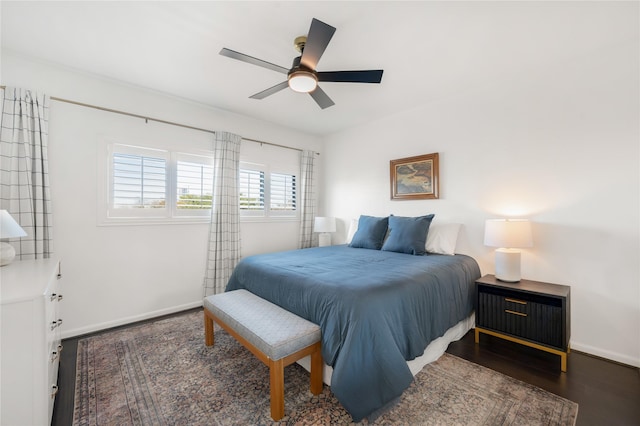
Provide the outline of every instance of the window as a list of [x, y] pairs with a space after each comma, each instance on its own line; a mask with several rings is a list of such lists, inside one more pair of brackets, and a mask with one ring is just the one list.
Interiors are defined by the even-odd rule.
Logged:
[[211, 157], [191, 155], [182, 153], [173, 155], [176, 159], [176, 184], [175, 209], [174, 216], [209, 216], [211, 211], [213, 188], [213, 166]]
[[213, 180], [213, 161], [211, 156], [162, 150], [112, 143], [108, 145], [109, 158], [108, 173], [108, 206], [105, 221], [130, 222], [187, 221], [198, 220], [198, 216], [209, 217], [211, 212]]
[[260, 212], [264, 210], [265, 188], [264, 171], [241, 169], [239, 173], [239, 199], [240, 209], [248, 212], [253, 211], [258, 211]]
[[[162, 140], [165, 135], [154, 135], [154, 147], [132, 144], [126, 144], [111, 140], [103, 140], [103, 148], [98, 167], [102, 178], [98, 190], [98, 224], [147, 224], [209, 222], [212, 208], [214, 170], [213, 153], [208, 149], [210, 141], [201, 141], [197, 143]], [[298, 191], [299, 155], [295, 151], [246, 143], [242, 149], [238, 183], [240, 215], [242, 220], [267, 221], [298, 220]]]
[[268, 172], [269, 166], [249, 163], [241, 163], [239, 177], [239, 192], [241, 217], [250, 217], [274, 218], [283, 217], [297, 217], [296, 178], [295, 174]]
[[272, 211], [296, 211], [296, 176], [278, 173], [271, 173], [271, 185], [270, 192], [271, 196], [270, 203], [270, 207]]
[[140, 208], [164, 208], [166, 203], [166, 162], [164, 158], [121, 153], [114, 153], [113, 158], [113, 206], [117, 209]]

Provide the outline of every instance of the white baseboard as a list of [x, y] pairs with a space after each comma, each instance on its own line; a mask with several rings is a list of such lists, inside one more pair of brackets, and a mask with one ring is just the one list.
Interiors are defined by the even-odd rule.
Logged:
[[634, 359], [633, 357], [610, 351], [576, 342], [572, 340], [570, 343], [570, 348], [577, 351], [618, 362], [624, 364], [634, 367], [640, 368], [640, 359]]
[[115, 320], [70, 330], [66, 330], [61, 333], [61, 338], [64, 339], [91, 333], [111, 328], [161, 316], [178, 312], [202, 306], [202, 300], [199, 301], [150, 312], [144, 314], [122, 318]]
[[[64, 339], [91, 333], [115, 327], [174, 313], [202, 306], [202, 300], [198, 301], [150, 312], [144, 314], [122, 318], [112, 321], [92, 325], [65, 331], [61, 333], [61, 338]], [[640, 359], [634, 359], [633, 357], [595, 347], [578, 342], [570, 341], [571, 349], [614, 361], [634, 367], [640, 368]]]

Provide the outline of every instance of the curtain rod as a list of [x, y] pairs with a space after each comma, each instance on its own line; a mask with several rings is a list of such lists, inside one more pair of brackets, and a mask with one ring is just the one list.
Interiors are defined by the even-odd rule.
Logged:
[[[174, 126], [215, 134], [216, 132], [213, 130], [196, 127], [175, 122], [149, 117], [141, 115], [118, 110], [94, 105], [57, 97], [50, 96], [50, 99], [54, 101], [62, 102], [85, 107], [99, 110], [114, 113], [142, 119], [146, 122], [151, 121]], [[256, 143], [264, 144], [277, 147], [299, 151], [304, 151], [301, 149], [287, 146], [269, 142], [248, 138], [242, 137], [243, 140], [250, 141]], [[6, 89], [6, 86], [2, 85], [0, 89]], [[320, 155], [318, 152], [316, 155]]]

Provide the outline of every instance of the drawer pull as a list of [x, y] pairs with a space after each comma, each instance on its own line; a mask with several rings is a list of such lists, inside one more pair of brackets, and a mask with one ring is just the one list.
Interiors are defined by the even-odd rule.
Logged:
[[527, 302], [525, 301], [518, 300], [509, 298], [505, 298], [505, 301], [508, 302], [519, 303], [517, 304], [527, 305]]
[[59, 296], [55, 293], [52, 293], [50, 297], [51, 302], [52, 301], [57, 300], [55, 299]]
[[56, 395], [59, 391], [59, 387], [56, 385], [52, 385], [52, 389], [51, 398], [54, 399]]
[[512, 314], [524, 317], [527, 317], [527, 314], [513, 311], [511, 310], [505, 310], [506, 313]]
[[56, 320], [58, 321], [52, 321], [51, 326], [51, 330], [53, 330], [61, 325], [62, 325], [63, 320], [61, 319]]
[[64, 300], [63, 299], [63, 294], [62, 296], [61, 294], [57, 296], [57, 300], [60, 301]]

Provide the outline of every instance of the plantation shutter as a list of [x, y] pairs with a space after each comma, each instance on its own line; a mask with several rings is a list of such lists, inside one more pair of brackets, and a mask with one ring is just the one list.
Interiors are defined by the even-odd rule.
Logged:
[[201, 163], [177, 160], [177, 166], [176, 187], [177, 191], [176, 202], [176, 207], [183, 210], [190, 209], [194, 210], [203, 209], [211, 209], [212, 201], [213, 166]]
[[113, 207], [129, 209], [166, 208], [166, 160], [162, 158], [151, 157], [140, 155], [120, 153], [114, 153], [113, 158]]
[[287, 211], [295, 212], [296, 208], [296, 177], [293, 175], [277, 173], [271, 173], [270, 190], [270, 209], [280, 211], [282, 212]]
[[264, 172], [255, 170], [241, 169], [239, 173], [239, 184], [240, 210], [251, 211], [264, 211], [265, 186], [265, 179]]

